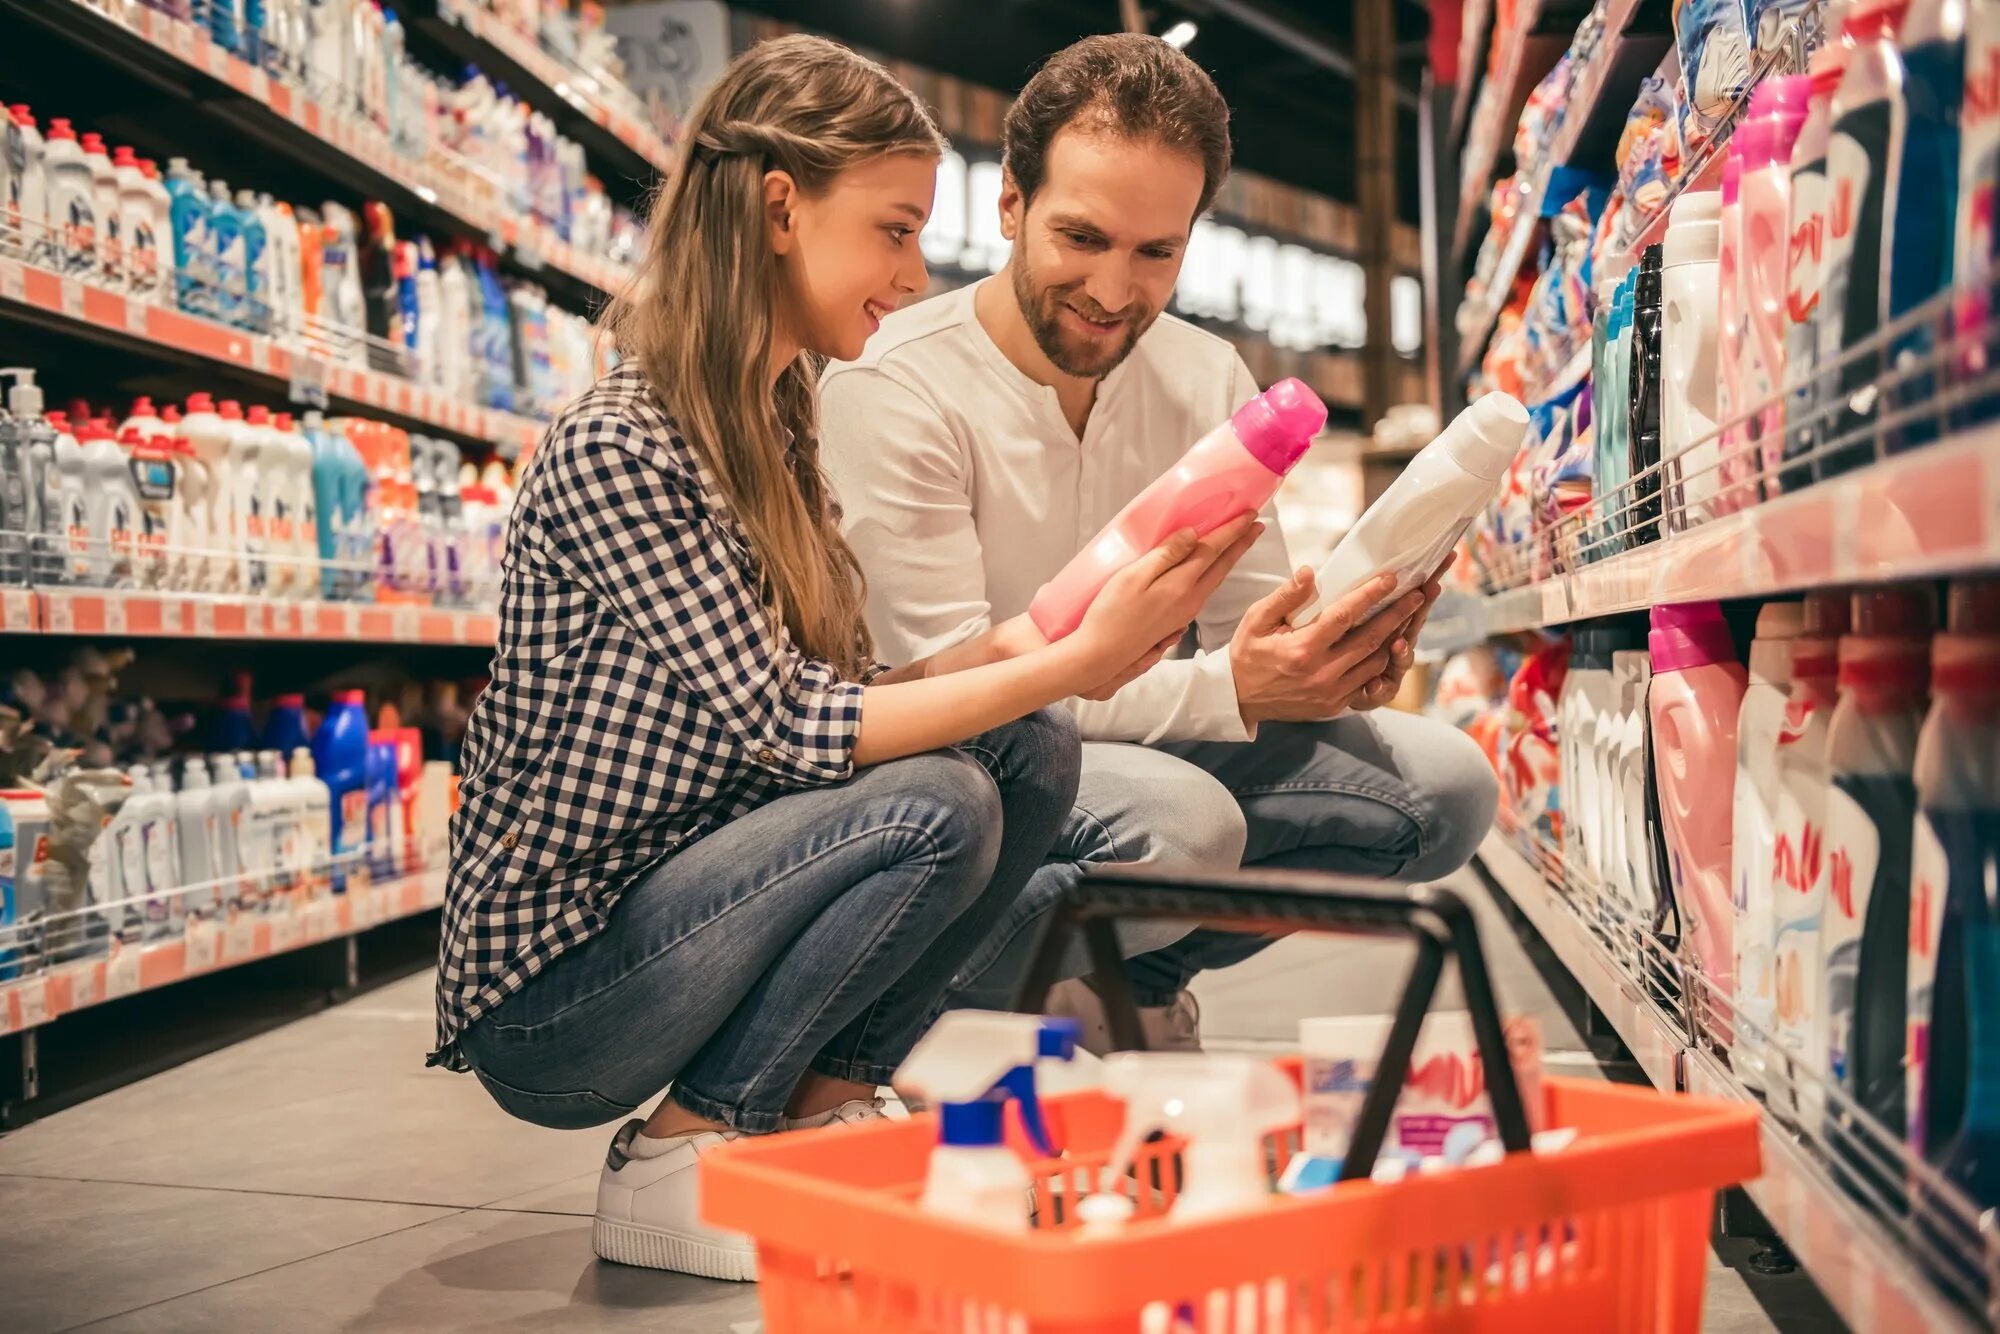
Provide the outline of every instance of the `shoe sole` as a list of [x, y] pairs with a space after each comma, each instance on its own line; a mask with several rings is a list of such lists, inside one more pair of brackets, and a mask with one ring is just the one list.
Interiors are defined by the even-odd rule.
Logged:
[[679, 1272], [695, 1276], [725, 1281], [752, 1282], [757, 1280], [756, 1254], [653, 1228], [598, 1218], [593, 1223], [593, 1249], [600, 1258], [618, 1264]]

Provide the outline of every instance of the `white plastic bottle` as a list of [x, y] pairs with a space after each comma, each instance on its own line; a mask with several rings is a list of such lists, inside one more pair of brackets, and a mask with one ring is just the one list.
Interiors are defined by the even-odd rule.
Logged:
[[320, 589], [319, 564], [319, 515], [313, 475], [314, 449], [306, 434], [297, 427], [289, 413], [280, 413], [274, 422], [283, 448], [284, 475], [283, 490], [288, 512], [288, 557], [290, 572], [289, 596], [295, 599], [318, 598]]
[[1802, 633], [1793, 639], [1792, 684], [1776, 752], [1778, 791], [1773, 879], [1774, 910], [1773, 989], [1777, 1034], [1786, 1068], [1766, 1071], [1768, 1102], [1795, 1116], [1806, 1133], [1817, 1136], [1824, 1107], [1823, 1074], [1827, 1027], [1820, 968], [1822, 923], [1828, 879], [1825, 842], [1826, 799], [1832, 783], [1826, 750], [1828, 722], [1834, 706], [1838, 641], [1848, 625], [1848, 602], [1843, 594], [1825, 593], [1806, 598]]
[[190, 394], [176, 435], [189, 447], [202, 475], [199, 484], [206, 492], [205, 513], [201, 527], [205, 555], [195, 566], [195, 590], [207, 592], [223, 590], [239, 531], [235, 508], [235, 494], [229, 471], [229, 449], [234, 431], [219, 415], [209, 394]]
[[291, 753], [290, 780], [294, 798], [294, 816], [297, 832], [296, 843], [300, 885], [317, 892], [330, 883], [331, 835], [331, 793], [327, 784], [316, 776], [315, 762], [308, 747], [298, 747]]
[[250, 901], [250, 880], [245, 860], [246, 846], [250, 837], [250, 790], [235, 754], [223, 753], [210, 756], [211, 795], [209, 800], [216, 819], [217, 849], [218, 901], [225, 905], [247, 905]]
[[146, 870], [145, 935], [148, 940], [178, 936], [184, 927], [186, 908], [180, 890], [182, 886], [178, 834], [177, 805], [170, 774], [163, 768], [149, 773], [146, 792], [132, 799], [142, 805], [137, 817]]
[[93, 581], [99, 587], [131, 587], [137, 528], [141, 520], [141, 504], [132, 478], [128, 455], [108, 429], [94, 423], [79, 427], [77, 434], [82, 449]]
[[55, 431], [54, 450], [58, 489], [59, 523], [64, 535], [64, 582], [87, 586], [96, 576], [89, 529], [90, 517], [84, 448], [73, 432], [65, 412], [49, 412], [46, 418]]
[[1529, 418], [1520, 403], [1503, 393], [1488, 393], [1464, 411], [1416, 457], [1349, 530], [1318, 571], [1315, 600], [1290, 618], [1294, 625], [1308, 624], [1326, 606], [1381, 572], [1396, 574], [1397, 585], [1369, 614], [1427, 581], [1479, 512], [1488, 504], [1527, 436]]
[[168, 224], [163, 210], [155, 214], [159, 203], [133, 150], [122, 144], [116, 148], [112, 161], [117, 190], [120, 240], [127, 289], [134, 298], [151, 303], [158, 301], [160, 242], [167, 234]]
[[181, 878], [186, 909], [190, 915], [211, 915], [223, 902], [224, 865], [220, 815], [213, 800], [216, 794], [206, 761], [196, 756], [183, 765], [180, 791], [176, 798]]
[[92, 869], [93, 896], [97, 903], [111, 905], [107, 913], [111, 933], [130, 945], [144, 940], [146, 930], [147, 882], [145, 847], [140, 822], [145, 810], [142, 798], [151, 786], [145, 765], [131, 767], [126, 776], [130, 789], [123, 804], [104, 827], [99, 839], [106, 851], [101, 877], [95, 864]]
[[1709, 518], [1720, 483], [1721, 444], [1716, 438], [1720, 369], [1717, 344], [1723, 334], [1718, 307], [1721, 230], [1721, 194], [1715, 190], [1686, 193], [1674, 204], [1664, 242], [1661, 333], [1662, 429], [1661, 451], [1667, 485], [1666, 508], [1669, 532], [1683, 531]]
[[1172, 1221], [1187, 1222], [1253, 1211], [1269, 1204], [1271, 1187], [1266, 1168], [1265, 1136], [1300, 1124], [1301, 1108], [1297, 1084], [1272, 1064], [1251, 1055], [1198, 1052], [1115, 1052], [1104, 1059], [1105, 1089], [1127, 1102], [1122, 1136], [1111, 1157], [1113, 1180], [1120, 1176], [1140, 1145], [1157, 1130], [1181, 1139], [1182, 1186], [1169, 1214]]
[[262, 751], [255, 756], [255, 777], [249, 784], [250, 796], [247, 826], [250, 834], [245, 846], [245, 869], [258, 894], [260, 907], [272, 909], [271, 895], [291, 889], [291, 869], [288, 859], [292, 854], [296, 833], [292, 795], [277, 751]]
[[178, 462], [171, 437], [159, 433], [147, 439], [137, 429], [128, 429], [121, 435], [120, 444], [126, 450], [132, 485], [140, 503], [133, 547], [134, 584], [143, 589], [160, 589], [170, 586], [171, 549], [184, 544], [186, 535], [182, 530]]
[[268, 409], [261, 404], [249, 407], [244, 423], [232, 443], [231, 457], [238, 494], [238, 509], [243, 525], [245, 595], [253, 597], [271, 596], [270, 535], [273, 495], [265, 463], [277, 460]]
[[146, 198], [145, 215], [152, 243], [152, 277], [154, 285], [150, 298], [157, 304], [174, 305], [174, 248], [171, 208], [172, 200], [154, 159], [142, 158], [137, 161]]
[[69, 120], [58, 118], [50, 120], [44, 152], [44, 163], [48, 189], [47, 210], [57, 268], [72, 277], [92, 277], [95, 273], [97, 249], [96, 197], [94, 176]]
[[1777, 742], [1791, 685], [1793, 644], [1804, 624], [1802, 603], [1776, 600], [1761, 608], [1749, 654], [1747, 684], [1737, 726], [1737, 771], [1733, 798], [1732, 895], [1737, 920], [1733, 940], [1736, 958], [1736, 1013], [1740, 1020], [1732, 1062], [1737, 1075], [1753, 1090], [1763, 1088], [1767, 1044], [1776, 1040], [1771, 947], [1775, 923], [1773, 871], [1778, 793]]
[[1655, 843], [1657, 835], [1648, 813], [1646, 795], [1651, 777], [1648, 701], [1651, 683], [1650, 655], [1644, 649], [1614, 653], [1613, 669], [1620, 696], [1619, 722], [1608, 762], [1616, 776], [1616, 821], [1624, 864], [1624, 882], [1630, 893], [1629, 906], [1637, 931], [1649, 930], [1662, 911], [1664, 887], [1659, 877]]
[[9, 159], [10, 169], [4, 194], [0, 194], [0, 253], [44, 263], [48, 239], [48, 197], [43, 141], [28, 105], [18, 104], [5, 108], [4, 135], [0, 135], [0, 151]]
[[92, 180], [92, 193], [97, 230], [95, 279], [100, 285], [121, 291], [127, 283], [122, 238], [120, 189], [115, 169], [101, 136], [94, 132], [81, 135], [81, 146]]

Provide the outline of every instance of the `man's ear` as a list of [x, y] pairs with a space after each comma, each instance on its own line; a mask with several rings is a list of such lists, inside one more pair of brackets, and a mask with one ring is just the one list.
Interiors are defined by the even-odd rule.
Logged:
[[763, 180], [763, 205], [768, 235], [774, 252], [779, 255], [789, 254], [796, 241], [795, 207], [799, 194], [796, 183], [789, 173], [781, 170], [766, 171]]
[[1003, 169], [1003, 179], [998, 201], [1000, 231], [1003, 237], [1010, 242], [1018, 241], [1023, 230], [1027, 199], [1010, 171]]

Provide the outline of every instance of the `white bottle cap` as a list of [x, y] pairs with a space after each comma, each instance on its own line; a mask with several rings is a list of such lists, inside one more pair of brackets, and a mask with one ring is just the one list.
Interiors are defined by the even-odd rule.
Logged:
[[1482, 479], [1497, 480], [1514, 461], [1528, 433], [1529, 416], [1522, 404], [1506, 393], [1492, 392], [1477, 400], [1449, 424], [1437, 440], [1460, 467]]
[[1755, 627], [1755, 638], [1760, 640], [1789, 639], [1797, 637], [1804, 632], [1804, 604], [1796, 599], [1767, 602], [1759, 611]]
[[1720, 223], [1721, 193], [1711, 190], [1683, 194], [1673, 207], [1664, 240], [1663, 268], [1672, 268], [1680, 265], [1717, 262], [1720, 251]]

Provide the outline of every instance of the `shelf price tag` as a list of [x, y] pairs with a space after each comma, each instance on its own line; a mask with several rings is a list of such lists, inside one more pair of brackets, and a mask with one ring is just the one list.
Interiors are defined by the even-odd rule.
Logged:
[[0, 1037], [8, 1036], [17, 1030], [14, 1016], [14, 1008], [11, 998], [14, 989], [0, 989]]
[[[105, 999], [114, 1000], [137, 992], [141, 985], [140, 952], [136, 949], [121, 947], [111, 955], [105, 969]], [[189, 971], [193, 970], [194, 931], [191, 923], [188, 941]]]
[[323, 897], [314, 900], [308, 908], [305, 921], [305, 934], [309, 941], [323, 941], [335, 935], [338, 929], [338, 902], [331, 898]]
[[161, 602], [161, 628], [164, 635], [183, 635], [185, 628], [185, 604], [178, 598], [168, 597]]
[[103, 599], [104, 612], [103, 616], [104, 626], [103, 633], [110, 635], [122, 635], [128, 631], [127, 602], [123, 596], [109, 595]]
[[248, 959], [255, 954], [255, 920], [247, 915], [242, 915], [231, 921], [225, 931], [222, 952], [224, 962], [240, 962]]
[[305, 920], [296, 912], [286, 912], [272, 918], [270, 926], [271, 950], [274, 954], [297, 948], [305, 939]]
[[212, 638], [216, 633], [215, 604], [206, 598], [197, 600], [193, 604], [193, 614], [194, 634], [201, 638]]
[[310, 353], [296, 352], [292, 357], [289, 396], [293, 402], [325, 411], [328, 404], [328, 365], [325, 359]]
[[74, 607], [68, 596], [58, 594], [49, 598], [46, 603], [48, 622], [47, 628], [54, 634], [70, 634], [75, 632]]
[[[220, 931], [215, 923], [206, 921], [190, 923], [187, 930], [185, 952], [186, 972], [190, 974], [211, 970], [217, 966], [219, 959]], [[136, 952], [126, 951], [133, 954], [136, 961]]]
[[72, 1007], [78, 1009], [98, 1003], [103, 997], [100, 991], [100, 977], [96, 963], [92, 962], [73, 969], [70, 973], [72, 996]]
[[392, 636], [396, 642], [407, 643], [415, 642], [420, 638], [421, 628], [421, 617], [415, 606], [402, 605], [395, 608], [392, 614]]
[[18, 990], [21, 1025], [23, 1029], [36, 1027], [47, 1023], [50, 1018], [46, 978], [31, 979]]
[[83, 285], [79, 279], [64, 277], [60, 281], [61, 312], [67, 317], [78, 320], [85, 320], [85, 301]]
[[33, 595], [24, 588], [0, 592], [0, 629], [21, 630], [32, 627]]
[[25, 304], [26, 300], [25, 277], [22, 265], [15, 261], [0, 259], [0, 299]]

